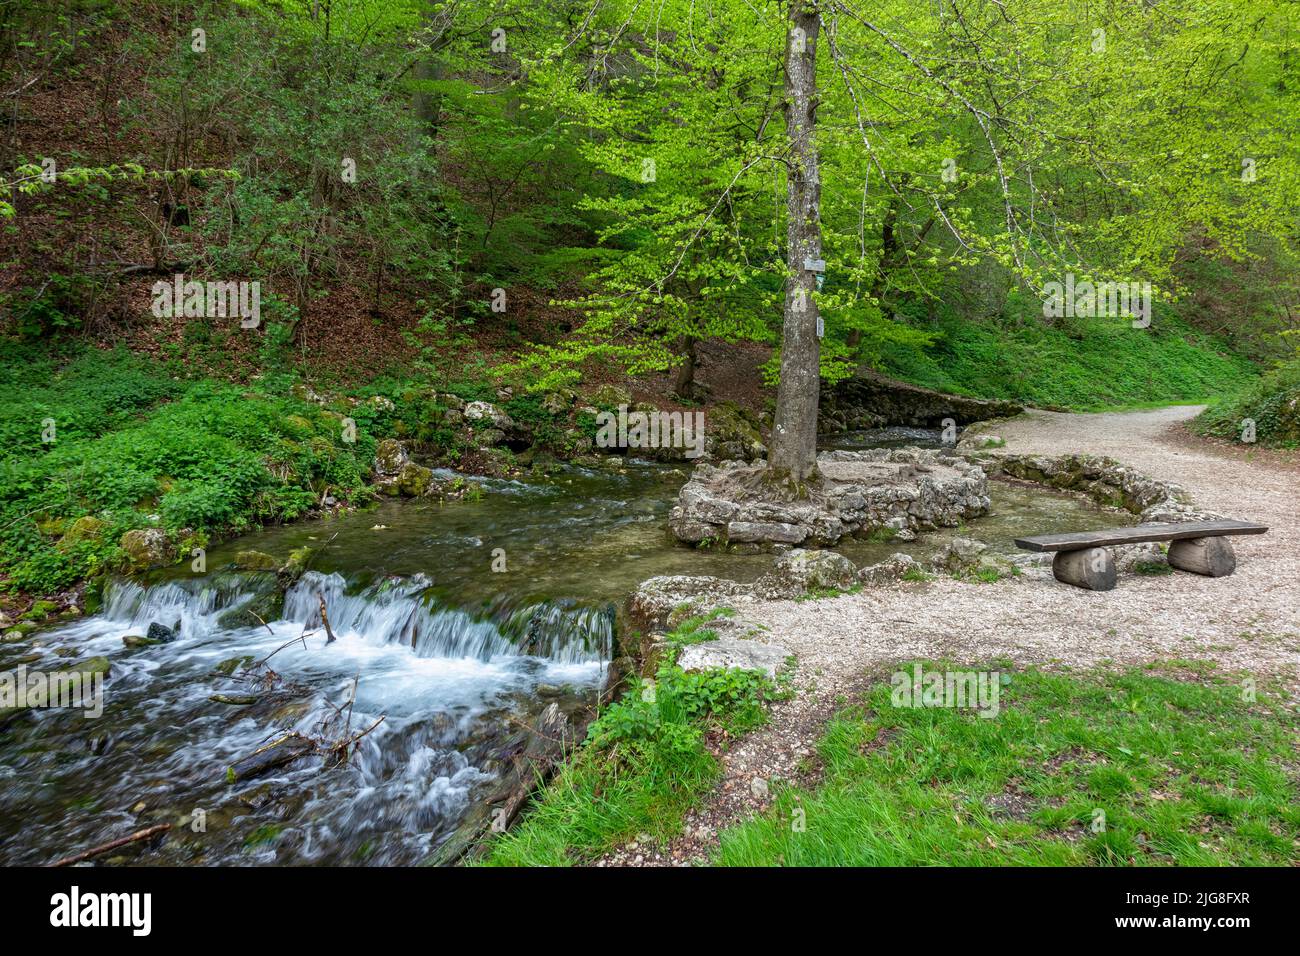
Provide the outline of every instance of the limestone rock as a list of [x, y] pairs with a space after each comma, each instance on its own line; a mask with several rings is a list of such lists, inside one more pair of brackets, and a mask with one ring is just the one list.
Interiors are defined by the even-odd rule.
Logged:
[[137, 649], [164, 643], [159, 640], [140, 635], [127, 635], [122, 638], [124, 646], [130, 649]]
[[576, 398], [575, 393], [569, 389], [561, 389], [545, 394], [540, 402], [542, 407], [549, 415], [560, 416], [567, 414], [568, 410], [573, 404]]
[[779, 556], [772, 571], [756, 582], [756, 591], [762, 596], [771, 598], [792, 597], [813, 591], [832, 589], [843, 590], [852, 587], [858, 580], [857, 568], [850, 559], [836, 552], [795, 548]]
[[287, 561], [276, 571], [282, 586], [286, 586], [298, 580], [307, 568], [315, 554], [315, 549], [311, 546], [305, 546], [291, 550]]
[[960, 425], [995, 418], [1009, 417], [1021, 413], [1022, 406], [1009, 402], [984, 400], [945, 394], [894, 380], [873, 371], [865, 370], [840, 382], [823, 395], [820, 406], [819, 431], [829, 433], [891, 425], [936, 428], [943, 427], [943, 419], [950, 418]]
[[862, 568], [858, 573], [858, 581], [869, 586], [878, 586], [893, 583], [901, 580], [910, 572], [918, 572], [922, 570], [920, 563], [906, 553], [896, 552], [884, 561]]
[[949, 542], [948, 546], [931, 560], [934, 568], [951, 573], [962, 573], [975, 569], [980, 563], [987, 546], [972, 539], [958, 537]]
[[608, 409], [616, 408], [620, 405], [631, 405], [631, 393], [625, 388], [610, 384], [601, 386], [589, 395], [589, 400], [593, 405]]
[[515, 423], [505, 411], [492, 403], [481, 401], [468, 402], [464, 410], [465, 418], [472, 422], [485, 422], [504, 432], [510, 432], [516, 429]]
[[735, 581], [709, 576], [668, 575], [654, 577], [644, 581], [628, 599], [626, 607], [626, 616], [631, 627], [645, 632], [664, 629], [670, 626], [670, 617], [681, 607], [683, 614], [702, 614], [716, 607], [754, 600], [749, 587]]
[[234, 562], [236, 568], [240, 570], [257, 571], [264, 571], [276, 570], [279, 565], [278, 559], [269, 554], [255, 550], [245, 550], [237, 553]]
[[84, 541], [99, 539], [104, 531], [108, 526], [108, 522], [90, 515], [85, 515], [75, 520], [69, 527], [59, 542], [59, 547], [64, 547]]
[[420, 497], [428, 494], [433, 485], [433, 474], [430, 469], [412, 462], [407, 462], [401, 470], [396, 479], [396, 487], [401, 495], [407, 497]]
[[168, 627], [158, 622], [154, 622], [149, 625], [146, 636], [146, 640], [151, 643], [169, 643], [177, 639], [180, 623], [179, 619], [175, 627]]
[[403, 445], [395, 439], [387, 438], [377, 443], [374, 463], [374, 473], [380, 477], [396, 477], [409, 461], [409, 457]]
[[766, 466], [732, 462], [698, 465], [669, 515], [669, 525], [678, 540], [697, 543], [702, 541], [810, 545], [831, 545], [847, 534], [867, 533], [882, 528], [913, 531], [956, 526], [969, 518], [984, 514], [989, 506], [986, 476], [979, 466], [938, 452], [915, 449], [878, 449], [858, 452], [836, 451], [822, 454], [818, 460], [820, 477], [809, 483], [805, 494], [794, 496], [766, 482]]
[[991, 474], [1002, 474], [1081, 494], [1100, 504], [1125, 510], [1139, 517], [1143, 523], [1217, 519], [1223, 516], [1197, 509], [1192, 505], [1186, 491], [1179, 485], [1150, 478], [1109, 458], [1078, 454], [1058, 456], [1008, 455], [982, 455], [979, 460]]
[[791, 655], [786, 648], [753, 640], [733, 638], [719, 638], [718, 640], [689, 645], [683, 649], [678, 658], [678, 666], [687, 671], [698, 671], [714, 669], [734, 669], [760, 671], [772, 679]]

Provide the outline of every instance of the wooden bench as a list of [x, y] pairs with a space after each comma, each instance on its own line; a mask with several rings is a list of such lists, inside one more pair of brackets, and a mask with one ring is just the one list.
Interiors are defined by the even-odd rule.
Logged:
[[1261, 524], [1234, 520], [1216, 520], [1149, 524], [1093, 531], [1044, 535], [1015, 539], [1015, 544], [1022, 549], [1034, 552], [1054, 552], [1053, 573], [1057, 580], [1087, 589], [1103, 591], [1113, 589], [1116, 582], [1115, 563], [1109, 547], [1147, 542], [1170, 541], [1168, 564], [1180, 570], [1215, 577], [1230, 575], [1235, 568], [1235, 556], [1226, 535], [1263, 534], [1269, 529]]

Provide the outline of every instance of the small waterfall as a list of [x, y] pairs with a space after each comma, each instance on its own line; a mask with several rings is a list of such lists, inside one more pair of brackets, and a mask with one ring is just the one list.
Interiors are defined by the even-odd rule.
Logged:
[[311, 628], [320, 628], [320, 597], [324, 596], [331, 626], [336, 635], [357, 634], [376, 641], [408, 645], [418, 657], [476, 658], [485, 661], [497, 656], [533, 656], [564, 664], [590, 663], [608, 659], [612, 645], [614, 623], [611, 611], [543, 602], [514, 607], [499, 605], [478, 616], [461, 609], [438, 606], [428, 594], [429, 581], [422, 576], [381, 582], [350, 595], [341, 575], [309, 572], [285, 594], [284, 618]]
[[[384, 580], [351, 593], [342, 575], [308, 572], [285, 592], [281, 621], [321, 629], [320, 598], [324, 597], [332, 629], [337, 636], [355, 636], [374, 643], [405, 645], [420, 658], [469, 658], [486, 661], [503, 656], [542, 658], [558, 664], [586, 664], [609, 660], [614, 636], [613, 607], [597, 608], [570, 602], [544, 601], [522, 602], [499, 599], [477, 613], [441, 605], [429, 594], [429, 580], [422, 576]], [[276, 586], [274, 575], [221, 573], [203, 578], [178, 580], [147, 587], [128, 581], [115, 581], [106, 588], [103, 616], [143, 632], [153, 622], [177, 629], [177, 637], [203, 637], [225, 629], [218, 622], [223, 613], [264, 595]]]
[[178, 580], [147, 587], [128, 580], [115, 580], [106, 585], [102, 615], [109, 620], [139, 629], [142, 633], [150, 624], [157, 623], [176, 630], [177, 636], [205, 635], [217, 629], [216, 619], [218, 615], [275, 586], [273, 574], [237, 574], [223, 573], [202, 578]]

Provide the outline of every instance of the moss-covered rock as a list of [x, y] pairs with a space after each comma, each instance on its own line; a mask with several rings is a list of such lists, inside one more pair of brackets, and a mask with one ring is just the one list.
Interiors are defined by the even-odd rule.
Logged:
[[141, 635], [127, 635], [122, 638], [123, 645], [129, 649], [138, 649], [165, 643], [160, 640]]
[[225, 629], [236, 629], [250, 627], [258, 627], [280, 618], [283, 610], [284, 600], [283, 592], [278, 588], [274, 588], [220, 615], [217, 620], [218, 626]]
[[237, 569], [251, 571], [263, 571], [276, 570], [279, 566], [278, 560], [271, 555], [261, 551], [253, 550], [243, 550], [236, 554], [234, 564]]
[[75, 520], [67, 529], [59, 543], [61, 548], [85, 541], [92, 541], [99, 540], [108, 526], [108, 522], [91, 515], [85, 515]]
[[293, 583], [305, 572], [315, 554], [315, 549], [310, 546], [304, 546], [291, 551], [287, 560], [279, 569], [277, 573], [282, 586]]
[[57, 611], [59, 605], [54, 602], [43, 600], [39, 600], [34, 602], [30, 608], [20, 616], [20, 620], [27, 621], [40, 621]]
[[397, 477], [396, 483], [399, 493], [406, 497], [421, 497], [429, 493], [433, 486], [433, 474], [430, 469], [409, 461], [401, 470]]
[[631, 393], [625, 388], [611, 384], [607, 384], [599, 387], [589, 395], [589, 401], [594, 405], [600, 408], [614, 409], [621, 405], [627, 405], [631, 403]]
[[165, 532], [158, 528], [132, 529], [124, 533], [119, 543], [124, 553], [129, 570], [145, 570], [165, 565], [175, 560], [175, 553]]
[[214, 673], [223, 676], [231, 676], [236, 672], [252, 664], [255, 659], [252, 655], [241, 655], [224, 660], [214, 667]]
[[762, 439], [761, 424], [758, 416], [730, 402], [722, 402], [705, 412], [704, 440], [706, 452], [717, 460], [734, 460], [753, 461], [765, 459], [767, 451]]
[[387, 438], [377, 443], [373, 467], [375, 474], [382, 477], [390, 477], [397, 476], [409, 461], [409, 457], [403, 445], [395, 439]]
[[57, 538], [65, 534], [68, 527], [67, 519], [60, 517], [54, 517], [44, 514], [37, 514], [33, 519], [35, 525], [42, 535], [52, 538]]

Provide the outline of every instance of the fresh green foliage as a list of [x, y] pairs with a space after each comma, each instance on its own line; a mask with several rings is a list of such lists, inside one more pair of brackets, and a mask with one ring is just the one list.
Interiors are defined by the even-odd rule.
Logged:
[[[818, 748], [825, 765], [824, 783], [815, 791], [785, 790], [766, 815], [723, 833], [719, 862], [729, 865], [852, 866], [947, 865], [1289, 865], [1294, 862], [1300, 819], [1289, 774], [1300, 724], [1288, 701], [1260, 692], [1258, 702], [1243, 702], [1243, 684], [1227, 677], [1206, 676], [1195, 683], [1159, 675], [1155, 665], [1145, 670], [1060, 675], [1033, 670], [1015, 672], [1000, 693], [1000, 713], [990, 718], [950, 708], [893, 707], [888, 682], [872, 689], [864, 707], [847, 709], [832, 722]], [[797, 812], [807, 829], [792, 828]]]
[[940, 321], [936, 345], [928, 350], [885, 348], [883, 370], [913, 383], [948, 392], [1012, 400], [1036, 406], [1086, 410], [1199, 401], [1240, 387], [1251, 378], [1255, 367], [1221, 340], [1198, 332], [1158, 305], [1150, 328], [1140, 329], [1118, 320], [1080, 320], [1071, 328], [1050, 328], [1032, 320], [1006, 321], [1001, 324], [962, 321], [950, 314]]
[[493, 865], [570, 865], [587, 861], [642, 833], [661, 840], [679, 831], [684, 814], [717, 776], [718, 766], [705, 741], [706, 733], [726, 738], [749, 731], [765, 720], [763, 703], [775, 688], [761, 673], [736, 670], [684, 672], [672, 662], [675, 650], [702, 632], [703, 618], [688, 622], [666, 639], [672, 651], [652, 681], [639, 679], [590, 726], [587, 742], [572, 756], [520, 824], [492, 843], [487, 862]]
[[361, 424], [356, 443], [343, 442], [342, 416], [331, 417], [316, 405], [285, 396], [206, 381], [177, 381], [164, 366], [147, 364], [124, 353], [75, 352], [64, 365], [26, 349], [15, 349], [0, 368], [12, 399], [0, 412], [4, 481], [0, 491], [0, 572], [6, 587], [42, 593], [66, 586], [120, 561], [119, 537], [132, 528], [160, 526], [177, 542], [200, 544], [210, 536], [301, 516], [327, 491], [344, 500], [365, 498], [364, 484], [375, 443]]
[[1194, 427], [1206, 434], [1240, 443], [1248, 433], [1245, 425], [1250, 421], [1254, 426], [1254, 440], [1260, 444], [1292, 448], [1300, 447], [1300, 357], [1282, 364], [1206, 411], [1197, 420]]

